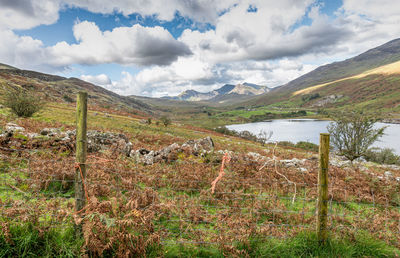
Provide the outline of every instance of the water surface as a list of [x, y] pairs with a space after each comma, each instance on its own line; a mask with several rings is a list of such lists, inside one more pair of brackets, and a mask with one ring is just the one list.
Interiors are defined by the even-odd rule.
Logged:
[[[271, 141], [290, 141], [294, 143], [301, 141], [307, 141], [312, 143], [319, 144], [319, 133], [327, 133], [327, 127], [330, 121], [326, 121], [310, 119], [281, 119], [264, 122], [262, 122], [243, 124], [239, 124], [226, 126], [227, 128], [238, 132], [247, 130], [257, 135], [262, 130], [274, 132], [270, 140]], [[377, 123], [375, 127], [380, 127], [387, 126], [384, 136], [378, 142], [374, 144], [375, 147], [386, 148], [393, 148], [397, 154], [400, 155], [400, 124], [391, 124]]]

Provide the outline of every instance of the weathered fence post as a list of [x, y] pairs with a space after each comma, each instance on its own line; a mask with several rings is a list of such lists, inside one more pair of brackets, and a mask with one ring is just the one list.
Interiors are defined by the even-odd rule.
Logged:
[[317, 229], [316, 227], [317, 232], [318, 240], [323, 243], [325, 242], [328, 236], [327, 224], [328, 202], [328, 177], [329, 155], [329, 145], [330, 135], [326, 133], [320, 133], [319, 160], [318, 186], [318, 194], [317, 217]]
[[[85, 92], [79, 92], [77, 97], [76, 130], [76, 155], [75, 178], [75, 209], [78, 214], [81, 212], [85, 205], [85, 187], [84, 182], [86, 175], [86, 168], [87, 144], [87, 98], [88, 94]], [[82, 232], [81, 226], [76, 226], [76, 233], [80, 235]]]

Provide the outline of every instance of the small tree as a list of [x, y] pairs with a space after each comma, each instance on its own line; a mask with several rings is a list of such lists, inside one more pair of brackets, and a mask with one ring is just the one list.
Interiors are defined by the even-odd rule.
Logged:
[[43, 104], [40, 98], [36, 96], [21, 89], [9, 89], [5, 95], [4, 101], [4, 105], [9, 108], [10, 108], [13, 113], [20, 117], [31, 117], [35, 113], [39, 111], [43, 108]]
[[352, 161], [360, 157], [364, 156], [370, 146], [382, 136], [386, 127], [375, 129], [374, 126], [378, 119], [372, 115], [359, 112], [350, 112], [342, 112], [331, 115], [333, 122], [328, 125], [328, 130], [331, 135], [331, 144], [339, 151], [339, 155], [343, 156]]
[[164, 125], [166, 127], [171, 124], [171, 119], [167, 118], [169, 117], [164, 116], [162, 117], [161, 117], [160, 121], [161, 119], [161, 121]]
[[259, 134], [257, 136], [257, 141], [260, 142], [263, 147], [267, 141], [269, 141], [273, 134], [273, 132], [271, 131], [260, 130]]

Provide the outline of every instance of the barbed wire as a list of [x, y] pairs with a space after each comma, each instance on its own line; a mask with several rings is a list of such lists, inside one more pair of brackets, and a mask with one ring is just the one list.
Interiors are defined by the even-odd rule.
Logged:
[[[166, 176], [141, 172], [153, 169], [132, 161], [131, 168], [118, 168], [118, 159], [101, 160], [89, 156], [87, 163], [88, 175], [84, 182], [87, 187], [88, 196], [84, 199], [75, 197], [72, 187], [75, 182], [75, 159], [71, 156], [54, 159], [38, 156], [50, 150], [15, 150], [11, 152], [27, 153], [28, 157], [18, 157], [0, 154], [0, 214], [2, 218], [21, 223], [30, 216], [38, 216], [37, 221], [49, 227], [62, 227], [73, 223], [73, 205], [68, 206], [66, 202], [72, 204], [76, 200], [85, 200], [90, 203], [92, 197], [100, 198], [100, 202], [111, 201], [102, 194], [97, 194], [96, 189], [105, 188], [113, 197], [126, 201], [138, 192], [152, 191], [156, 193], [150, 205], [142, 207], [134, 207], [135, 210], [145, 211], [155, 207], [166, 207], [167, 211], [162, 212], [168, 218], [154, 223], [154, 227], [164, 233], [176, 232], [176, 226], [172, 223], [178, 223], [179, 237], [167, 236], [161, 239], [161, 243], [216, 244], [206, 238], [216, 237], [220, 234], [227, 239], [237, 239], [249, 233], [228, 234], [247, 227], [256, 230], [249, 232], [263, 238], [288, 237], [292, 231], [286, 231], [282, 228], [291, 228], [294, 232], [315, 227], [316, 201], [316, 189], [318, 185], [315, 178], [314, 182], [296, 182], [296, 189], [293, 193], [292, 181], [279, 177], [265, 177], [267, 172], [260, 171], [260, 167], [265, 169], [270, 167], [262, 162], [245, 161], [249, 170], [253, 172], [252, 177], [248, 178], [250, 172], [242, 174], [236, 172], [234, 164], [227, 164], [225, 173], [217, 182], [217, 187], [212, 191], [212, 183], [218, 175], [218, 171], [221, 161], [199, 162], [199, 160], [181, 161], [170, 164], [156, 164], [169, 172]], [[334, 182], [329, 184], [330, 194], [328, 216], [331, 230], [339, 230], [343, 228], [359, 227], [372, 233], [382, 230], [394, 231], [397, 224], [397, 233], [400, 233], [400, 204], [389, 203], [389, 197], [385, 197], [386, 203], [382, 204], [384, 200], [377, 201], [377, 197], [373, 191], [368, 195], [363, 196], [345, 195], [354, 190], [349, 186], [335, 187]], [[200, 166], [208, 169], [211, 174], [207, 177], [181, 178], [180, 169], [187, 165]], [[374, 212], [385, 224], [378, 229], [365, 227]], [[182, 235], [187, 229], [191, 232], [211, 232], [212, 236]], [[334, 193], [345, 192], [344, 199], [334, 199]], [[21, 195], [34, 201], [21, 204]], [[47, 203], [52, 200], [57, 201], [50, 210]], [[267, 228], [276, 230], [267, 232], [257, 230]], [[193, 228], [200, 225], [206, 225], [212, 228]], [[242, 226], [235, 225], [236, 221], [244, 221]], [[370, 202], [356, 200], [361, 198], [373, 200]], [[37, 168], [37, 162], [48, 168]], [[40, 210], [35, 204], [43, 206]], [[270, 168], [276, 167], [276, 161]], [[102, 176], [106, 176], [110, 180], [105, 180]], [[317, 172], [314, 167], [311, 172]], [[288, 179], [290, 175], [283, 175]], [[356, 221], [361, 223], [353, 225]], [[287, 168], [294, 170], [298, 168]]]

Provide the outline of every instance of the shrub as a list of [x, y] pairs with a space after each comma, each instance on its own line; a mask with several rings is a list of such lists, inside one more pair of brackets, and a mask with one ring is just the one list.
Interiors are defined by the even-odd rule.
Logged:
[[360, 112], [355, 112], [347, 111], [329, 115], [334, 121], [328, 125], [328, 130], [331, 135], [331, 143], [337, 150], [339, 155], [346, 157], [348, 160], [352, 161], [365, 155], [369, 147], [382, 136], [386, 127], [375, 129], [374, 126], [378, 119], [373, 115]]
[[73, 103], [74, 101], [75, 100], [68, 95], [63, 95], [63, 100], [69, 103]]
[[238, 136], [237, 132], [229, 129], [225, 126], [221, 126], [214, 129], [217, 132], [225, 135]]
[[387, 148], [379, 149], [381, 148], [371, 148], [365, 153], [363, 157], [368, 161], [370, 161], [381, 164], [395, 164], [400, 165], [400, 156], [399, 156], [395, 154], [393, 149]]
[[320, 147], [316, 144], [308, 142], [302, 141], [301, 141], [297, 143], [296, 144], [289, 141], [282, 141], [278, 142], [279, 147], [280, 146], [287, 147], [292, 147], [302, 149], [304, 150], [318, 152], [319, 148]]
[[264, 146], [265, 143], [270, 139], [272, 135], [272, 131], [267, 131], [261, 130], [259, 134], [257, 135], [254, 134], [247, 130], [239, 132], [232, 130], [231, 130], [224, 126], [222, 126], [214, 129], [215, 131], [223, 134], [228, 135], [239, 137], [248, 140], [261, 143]]
[[295, 147], [295, 144], [289, 141], [279, 141], [278, 144], [279, 146], [288, 147]]
[[148, 125], [152, 124], [152, 119], [150, 118], [147, 119], [147, 124], [150, 124]]
[[249, 131], [245, 130], [245, 131], [238, 132], [237, 136], [239, 136], [241, 138], [248, 140], [257, 142], [258, 141], [258, 137], [254, 134]]
[[320, 97], [320, 94], [319, 93], [316, 93], [312, 94], [307, 94], [302, 96], [302, 100], [303, 102], [307, 102], [315, 99]]
[[164, 126], [166, 127], [171, 124], [171, 119], [167, 118], [169, 117], [164, 116], [162, 117], [160, 118], [162, 119], [160, 119]]
[[40, 98], [34, 95], [23, 90], [18, 90], [14, 89], [8, 91], [5, 95], [4, 105], [10, 109], [14, 113], [19, 117], [31, 117], [35, 113], [42, 109], [43, 103]]
[[298, 148], [303, 149], [309, 151], [318, 152], [319, 150], [319, 146], [316, 144], [309, 142], [303, 141], [299, 141], [301, 142], [296, 143], [295, 147]]

